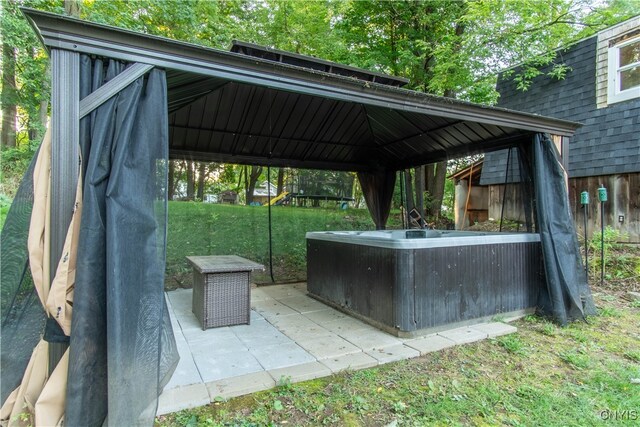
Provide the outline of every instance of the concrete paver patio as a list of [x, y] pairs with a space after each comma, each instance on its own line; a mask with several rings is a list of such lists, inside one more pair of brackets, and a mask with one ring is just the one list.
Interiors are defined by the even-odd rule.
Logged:
[[306, 283], [251, 288], [251, 324], [203, 330], [191, 310], [192, 290], [184, 289], [168, 292], [167, 299], [180, 359], [177, 369], [159, 399], [158, 415], [207, 404], [218, 398], [228, 398], [275, 387], [282, 380], [297, 382], [331, 375], [346, 369], [356, 370], [418, 356], [452, 346], [515, 332], [515, 327], [502, 323], [487, 323], [447, 330], [417, 338], [406, 339], [395, 337], [325, 305], [306, 295]]

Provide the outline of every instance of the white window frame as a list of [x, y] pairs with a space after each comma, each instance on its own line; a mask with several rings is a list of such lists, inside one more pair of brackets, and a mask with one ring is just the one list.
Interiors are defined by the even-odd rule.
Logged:
[[624, 101], [636, 98], [640, 98], [640, 86], [621, 91], [619, 89], [619, 72], [640, 65], [640, 62], [633, 63], [626, 66], [621, 69], [619, 65], [619, 49], [630, 44], [640, 42], [640, 37], [635, 37], [608, 48], [608, 74], [607, 97], [607, 102], [610, 104]]

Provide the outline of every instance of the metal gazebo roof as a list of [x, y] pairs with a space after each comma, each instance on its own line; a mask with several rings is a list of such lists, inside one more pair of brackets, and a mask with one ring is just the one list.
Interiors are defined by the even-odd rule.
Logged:
[[[376, 82], [311, 68], [302, 62], [303, 66], [209, 48], [29, 9], [22, 10], [49, 49], [61, 49], [165, 68], [167, 75], [169, 125], [169, 148], [171, 157], [228, 162], [358, 171], [381, 169], [396, 170], [469, 154], [489, 151], [510, 146], [539, 131], [569, 137], [580, 124], [572, 122], [485, 106], [425, 94], [377, 82], [401, 84], [403, 79], [379, 74]], [[235, 50], [250, 49], [253, 45], [240, 43]], [[356, 73], [357, 69], [345, 66], [343, 74]]]

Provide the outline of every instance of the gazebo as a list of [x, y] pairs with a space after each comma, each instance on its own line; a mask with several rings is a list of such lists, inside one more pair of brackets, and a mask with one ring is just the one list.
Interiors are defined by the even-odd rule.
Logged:
[[[152, 424], [157, 396], [177, 361], [163, 296], [166, 201], [166, 168], [169, 157], [236, 163], [356, 171], [376, 228], [385, 228], [396, 176], [399, 170], [456, 157], [516, 146], [524, 153], [520, 157], [530, 179], [536, 230], [542, 235], [547, 285], [540, 306], [561, 322], [580, 317], [592, 308], [568, 207], [561, 163], [567, 159], [568, 139], [580, 124], [449, 99], [403, 89], [404, 79], [244, 43], [235, 43], [232, 53], [24, 8], [23, 12], [51, 56], [52, 114], [50, 128], [50, 157], [44, 148], [39, 155], [50, 160], [50, 188], [43, 206], [45, 217], [40, 248], [47, 265], [59, 267], [42, 269], [46, 288], [60, 280], [58, 273], [71, 254], [74, 274], [63, 285], [63, 304], [46, 304], [46, 341], [57, 344], [47, 346], [50, 356], [49, 395], [65, 395], [51, 419], [60, 421], [63, 412], [66, 425], [113, 425]], [[3, 401], [32, 365], [27, 366], [34, 337], [10, 358], [15, 378], [5, 380], [5, 350], [11, 342], [3, 326]], [[548, 135], [560, 136], [560, 157]], [[67, 328], [57, 321], [61, 312], [67, 312]], [[62, 356], [64, 371], [53, 368]], [[31, 322], [38, 332], [43, 323]], [[51, 386], [52, 377], [62, 382]]]

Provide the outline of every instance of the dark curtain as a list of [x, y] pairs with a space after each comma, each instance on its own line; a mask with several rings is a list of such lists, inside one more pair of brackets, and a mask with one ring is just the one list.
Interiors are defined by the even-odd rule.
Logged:
[[396, 177], [395, 171], [387, 170], [372, 172], [358, 172], [358, 177], [368, 209], [375, 224], [377, 230], [384, 230], [390, 212]]
[[[175, 368], [178, 358], [163, 291], [164, 281], [166, 236], [168, 140], [166, 82], [164, 71], [154, 69], [148, 75], [137, 80], [81, 121], [80, 138], [84, 177], [83, 208], [79, 241], [71, 334], [65, 420], [66, 426], [100, 426], [105, 422], [111, 426], [152, 425], [157, 405], [157, 396]], [[107, 62], [82, 56], [80, 74], [81, 98], [93, 91], [124, 70], [127, 65], [113, 60]]]
[[549, 136], [545, 134], [536, 134], [527, 157], [533, 161], [533, 171], [535, 195], [537, 230], [541, 237], [546, 281], [546, 287], [540, 291], [538, 307], [541, 313], [548, 316], [563, 325], [572, 320], [583, 319], [585, 315], [596, 315], [595, 307], [587, 282], [586, 272], [583, 267], [574, 223], [570, 210], [564, 174], [556, 148]]
[[0, 342], [0, 380], [1, 392], [0, 403], [4, 403], [9, 394], [20, 384], [33, 350], [39, 341], [46, 317], [28, 271], [28, 253], [27, 244], [33, 201], [33, 175], [38, 153], [36, 153], [23, 178], [6, 217], [0, 236], [0, 290], [1, 300], [0, 311], [1, 319]]
[[527, 233], [538, 232], [534, 229], [536, 222], [534, 206], [535, 195], [533, 175], [533, 164], [531, 156], [531, 146], [530, 141], [517, 146], [517, 159], [519, 179], [520, 183], [519, 185], [522, 196], [522, 206]]

